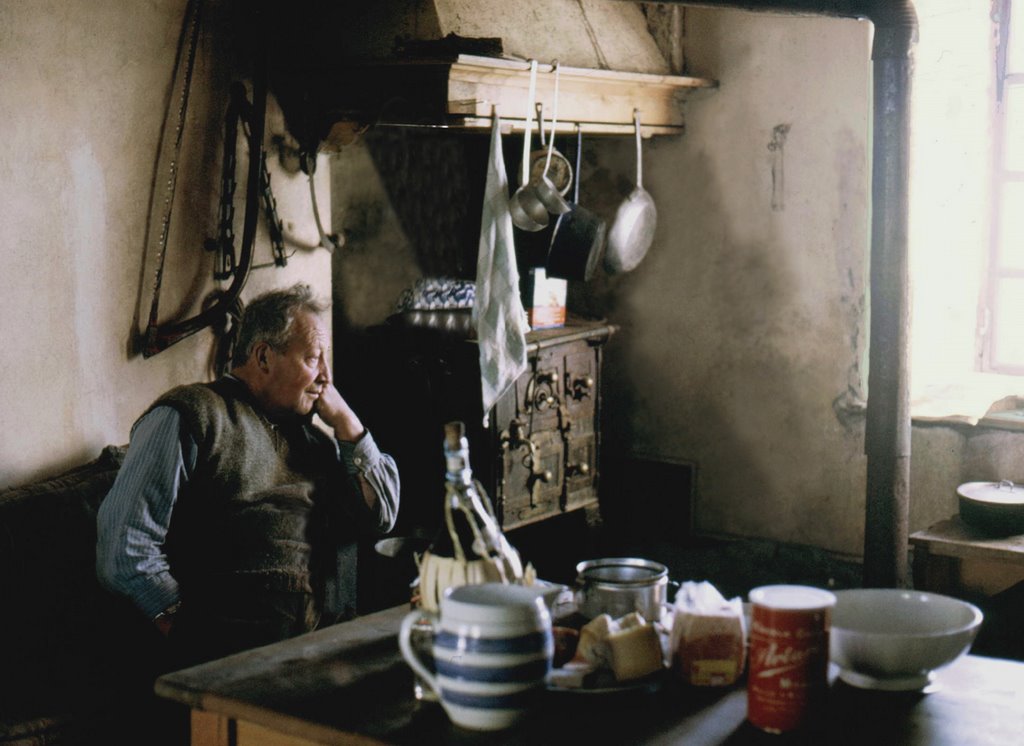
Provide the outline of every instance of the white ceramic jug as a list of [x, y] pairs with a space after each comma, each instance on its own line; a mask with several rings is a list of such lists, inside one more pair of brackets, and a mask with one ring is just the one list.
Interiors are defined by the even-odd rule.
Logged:
[[544, 688], [553, 653], [553, 643], [550, 615], [542, 594], [536, 588], [496, 583], [454, 587], [441, 601], [439, 614], [435, 621], [432, 649], [436, 674], [431, 673], [409, 643], [412, 627], [425, 615], [419, 611], [410, 613], [403, 621], [399, 635], [400, 649], [408, 664], [438, 696], [442, 706], [454, 724], [474, 730], [497, 730], [511, 726], [532, 709]]

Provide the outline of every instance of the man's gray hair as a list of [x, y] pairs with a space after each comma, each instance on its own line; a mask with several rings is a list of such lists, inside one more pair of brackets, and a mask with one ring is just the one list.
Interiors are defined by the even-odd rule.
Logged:
[[264, 342], [277, 351], [283, 351], [289, 343], [293, 322], [298, 314], [306, 312], [318, 315], [328, 310], [327, 304], [316, 299], [311, 288], [302, 282], [289, 288], [266, 292], [253, 299], [246, 307], [239, 323], [239, 331], [232, 357], [233, 366], [240, 366], [247, 362], [258, 343]]

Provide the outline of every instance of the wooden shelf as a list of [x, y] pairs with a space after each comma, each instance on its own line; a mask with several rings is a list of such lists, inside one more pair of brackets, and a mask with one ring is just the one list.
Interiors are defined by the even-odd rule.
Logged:
[[[611, 134], [633, 133], [633, 109], [641, 110], [642, 135], [679, 134], [684, 128], [682, 98], [694, 89], [715, 87], [714, 81], [690, 77], [621, 72], [562, 66], [559, 71], [558, 132], [573, 132], [577, 123], [588, 133]], [[449, 66], [447, 100], [448, 116], [461, 119], [462, 127], [490, 127], [493, 106], [498, 105], [500, 116], [510, 129], [522, 129], [525, 123], [529, 78], [529, 63], [464, 55]], [[554, 77], [551, 65], [539, 65], [536, 98], [543, 103], [546, 115], [549, 119], [554, 106]]]
[[[314, 81], [307, 75], [302, 84], [316, 89], [316, 115], [324, 128], [342, 120], [373, 126], [383, 125], [474, 130], [486, 130], [492, 126], [492, 113], [496, 106], [505, 132], [524, 129], [530, 76], [528, 61], [460, 54], [449, 60], [410, 60], [347, 62], [332, 72], [318, 72]], [[716, 81], [693, 77], [625, 72], [561, 66], [559, 72], [558, 133], [573, 133], [578, 124], [584, 133], [612, 135], [633, 134], [633, 109], [639, 109], [643, 136], [681, 134], [684, 128], [682, 101], [692, 91], [717, 87]], [[546, 119], [554, 108], [554, 77], [551, 64], [538, 64], [536, 100], [543, 102]]]

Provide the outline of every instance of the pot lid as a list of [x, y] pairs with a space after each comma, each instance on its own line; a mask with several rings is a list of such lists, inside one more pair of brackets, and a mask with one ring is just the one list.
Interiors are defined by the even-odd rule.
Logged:
[[666, 566], [654, 561], [638, 558], [604, 558], [580, 562], [577, 566], [578, 578], [584, 581], [617, 585], [644, 585], [667, 578], [668, 570]]
[[1009, 480], [1002, 480], [998, 482], [971, 482], [962, 484], [957, 488], [957, 492], [960, 497], [989, 503], [1010, 504], [1024, 504], [1024, 485], [1017, 485]]

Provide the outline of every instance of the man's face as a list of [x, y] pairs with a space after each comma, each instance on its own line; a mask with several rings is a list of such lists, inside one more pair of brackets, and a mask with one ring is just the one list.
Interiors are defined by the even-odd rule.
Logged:
[[330, 382], [330, 374], [327, 362], [328, 336], [326, 325], [317, 315], [308, 312], [298, 314], [292, 323], [290, 340], [286, 348], [280, 352], [267, 348], [268, 373], [263, 391], [263, 404], [271, 414], [292, 414], [305, 415], [311, 412], [324, 389]]

